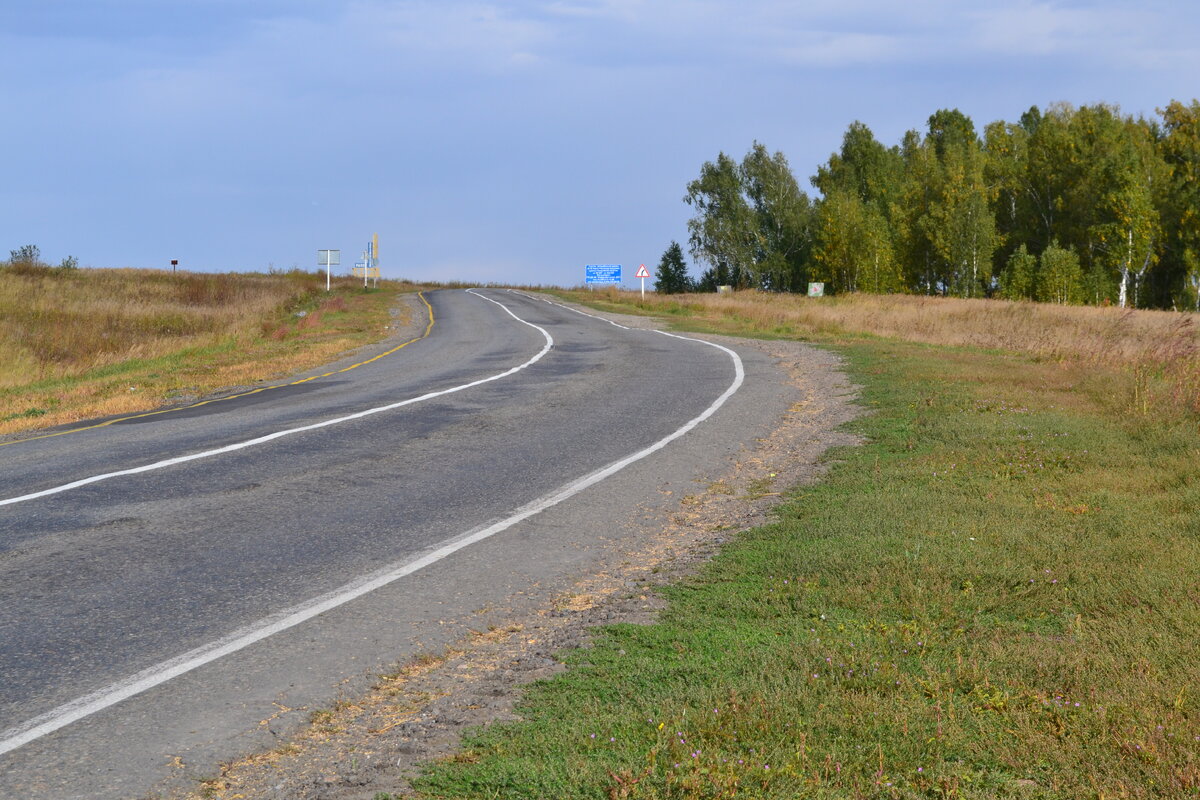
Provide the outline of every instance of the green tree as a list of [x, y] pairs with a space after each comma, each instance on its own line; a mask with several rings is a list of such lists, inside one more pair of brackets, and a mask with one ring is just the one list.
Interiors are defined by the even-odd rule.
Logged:
[[866, 125], [856, 121], [850, 125], [843, 138], [841, 150], [831, 155], [827, 163], [820, 166], [810, 181], [825, 195], [816, 213], [812, 259], [816, 275], [830, 284], [831, 291], [856, 291], [889, 292], [903, 289], [896, 244], [897, 237], [893, 217], [901, 200], [904, 186], [904, 165], [899, 149], [883, 147]]
[[727, 270], [747, 268], [753, 263], [758, 245], [758, 235], [753, 212], [744, 195], [739, 166], [732, 158], [721, 152], [715, 161], [702, 164], [700, 177], [690, 182], [684, 200], [696, 211], [688, 223], [690, 249], [694, 258], [710, 265], [712, 269], [723, 268]]
[[904, 136], [901, 151], [905, 172], [902, 196], [893, 219], [897, 248], [907, 286], [913, 291], [928, 294], [939, 294], [942, 289], [934, 247], [930, 239], [930, 211], [935, 201], [939, 177], [939, 166], [933, 149], [924, 145], [918, 131], [910, 130]]
[[928, 132], [923, 140], [913, 131], [906, 136], [903, 152], [906, 166], [905, 219], [900, 228], [906, 241], [902, 247], [908, 264], [908, 271], [913, 287], [927, 292], [969, 297], [984, 295], [991, 287], [992, 258], [998, 244], [994, 218], [989, 203], [989, 190], [984, 173], [984, 155], [970, 119], [957, 110], [941, 110], [930, 116]]
[[1038, 258], [1028, 252], [1025, 245], [1021, 244], [1009, 257], [1004, 268], [1001, 272], [999, 278], [1001, 296], [1007, 299], [1015, 300], [1024, 299], [1033, 299], [1035, 294], [1035, 285], [1038, 278]]
[[886, 216], [890, 216], [891, 208], [899, 201], [903, 190], [904, 164], [898, 148], [885, 148], [866, 125], [857, 121], [851, 124], [844, 135], [841, 150], [831, 155], [827, 163], [818, 167], [817, 173], [810, 181], [826, 196], [836, 190], [851, 192], [863, 202], [874, 206]]
[[808, 197], [800, 188], [782, 152], [770, 153], [764, 145], [755, 141], [740, 165], [740, 175], [744, 191], [753, 209], [757, 236], [757, 245], [753, 265], [748, 265], [761, 287], [779, 291], [801, 291], [807, 282], [807, 269], [811, 247], [811, 227], [812, 207]]
[[901, 291], [904, 289], [900, 268], [895, 256], [892, 230], [885, 216], [877, 206], [869, 205], [865, 208], [861, 234], [863, 262], [859, 270], [858, 290], [877, 294]]
[[1163, 205], [1163, 224], [1165, 231], [1164, 266], [1166, 293], [1160, 294], [1159, 303], [1168, 306], [1174, 298], [1179, 300], [1178, 305], [1200, 309], [1200, 101], [1194, 100], [1188, 105], [1175, 100], [1159, 111], [1163, 121], [1163, 135], [1159, 143], [1159, 153], [1169, 173], [1167, 197]]
[[1150, 295], [1142, 292], [1143, 283], [1158, 262], [1164, 246], [1159, 214], [1167, 192], [1168, 168], [1156, 151], [1157, 127], [1143, 119], [1122, 115], [1117, 107], [1104, 104], [1074, 108], [1063, 103], [1053, 106], [1030, 127], [1024, 182], [1029, 202], [1027, 217], [1029, 224], [1021, 227], [1019, 239], [1008, 242], [1009, 249], [1025, 242], [1032, 250], [1044, 250], [1052, 240], [1075, 252], [1080, 259], [1086, 300], [1097, 304], [1111, 298], [1121, 303], [1143, 304]]
[[692, 281], [689, 275], [680, 245], [673, 240], [662, 257], [656, 271], [656, 277], [654, 288], [656, 292], [667, 294], [677, 294], [692, 291]]
[[1118, 298], [1118, 305], [1123, 308], [1128, 304], [1131, 281], [1134, 307], [1139, 304], [1139, 289], [1144, 275], [1158, 260], [1157, 246], [1159, 241], [1158, 213], [1153, 204], [1148, 185], [1140, 182], [1134, 166], [1130, 164], [1130, 172], [1123, 176], [1123, 182], [1105, 196], [1103, 209], [1107, 220], [1095, 226], [1095, 235], [1103, 255], [1102, 262], [1110, 265], [1120, 276]]
[[1073, 250], [1060, 247], [1057, 241], [1053, 241], [1041, 254], [1036, 283], [1036, 297], [1039, 301], [1066, 304], [1080, 302], [1082, 294], [1082, 279], [1083, 275], [1078, 256]]
[[868, 291], [878, 293], [897, 291], [903, 286], [895, 260], [887, 221], [878, 209], [862, 201], [854, 192], [835, 188], [817, 205], [816, 242], [813, 252], [814, 277], [827, 282], [831, 292]]
[[989, 191], [996, 231], [997, 249], [994, 257], [995, 271], [998, 275], [1003, 272], [1009, 257], [1021, 246], [1032, 240], [1030, 200], [1030, 188], [1027, 181], [1028, 148], [1031, 128], [1036, 129], [1036, 120], [1040, 120], [1040, 113], [1035, 106], [1022, 117], [1028, 124], [1011, 124], [1000, 120], [985, 126], [983, 146], [984, 156], [984, 179]]
[[1076, 212], [1077, 230], [1090, 284], [1099, 283], [1117, 287], [1118, 305], [1141, 305], [1141, 288], [1146, 274], [1158, 261], [1162, 242], [1158, 195], [1165, 191], [1169, 170], [1155, 151], [1153, 132], [1144, 120], [1121, 116], [1115, 108], [1097, 106], [1081, 108], [1072, 122], [1081, 143], [1080, 148], [1088, 152], [1088, 159], [1081, 165], [1075, 189], [1079, 203], [1087, 203], [1086, 208]]
[[703, 164], [699, 178], [689, 183], [684, 200], [696, 211], [688, 223], [690, 248], [694, 258], [709, 265], [714, 272], [726, 271], [732, 285], [757, 287], [774, 290], [794, 290], [806, 284], [811, 237], [812, 206], [807, 195], [801, 191], [782, 152], [771, 153], [756, 141], [740, 164], [721, 152], [716, 161]]
[[1184, 302], [1184, 307], [1191, 306], [1195, 311], [1200, 312], [1200, 256], [1196, 251], [1190, 249], [1183, 251], [1182, 260], [1184, 269], [1185, 285], [1182, 295]]
[[936, 199], [929, 212], [929, 238], [942, 265], [944, 293], [966, 297], [982, 296], [990, 284], [992, 269], [992, 256], [997, 244], [994, 218], [988, 203], [977, 146], [968, 145], [964, 149], [948, 151], [943, 167], [942, 183]]

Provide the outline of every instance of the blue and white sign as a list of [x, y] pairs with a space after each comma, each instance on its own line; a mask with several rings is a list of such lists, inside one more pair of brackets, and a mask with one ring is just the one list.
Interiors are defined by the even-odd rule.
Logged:
[[591, 285], [600, 285], [617, 284], [621, 283], [621, 272], [622, 266], [619, 264], [594, 264], [585, 266], [586, 274], [586, 284]]

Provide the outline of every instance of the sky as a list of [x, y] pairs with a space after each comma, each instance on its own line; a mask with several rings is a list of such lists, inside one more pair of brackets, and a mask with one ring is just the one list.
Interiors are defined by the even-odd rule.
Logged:
[[1174, 98], [1188, 103], [1200, 93], [1200, 4], [1146, 0], [1139, 2], [1000, 0], [554, 0], [499, 3], [452, 0], [4, 0], [0, 5], [0, 164], [0, 253], [34, 243], [50, 264], [72, 255], [84, 266], [169, 268], [171, 259], [194, 271], [317, 269], [317, 249], [340, 249], [345, 270], [378, 233], [383, 277], [571, 286], [583, 283], [585, 264], [621, 264], [629, 287], [639, 263], [653, 269], [672, 240], [687, 245], [686, 185], [721, 151], [740, 159], [756, 141], [785, 154], [802, 187], [840, 143], [848, 124], [861, 120], [889, 147], [940, 108], [959, 108], [981, 127], [997, 119], [1015, 121], [1030, 105], [1111, 103], [1130, 114], [1152, 116]]

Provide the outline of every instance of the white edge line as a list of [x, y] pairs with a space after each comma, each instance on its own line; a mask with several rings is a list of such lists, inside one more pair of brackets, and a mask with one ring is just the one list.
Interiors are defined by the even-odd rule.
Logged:
[[[691, 431], [714, 414], [744, 384], [744, 366], [736, 352], [726, 347], [699, 339], [664, 333], [673, 338], [696, 342], [719, 349], [732, 357], [736, 376], [728, 388], [703, 412], [672, 433], [643, 449], [612, 463], [528, 504], [509, 517], [451, 539], [415, 559], [391, 565], [320, 596], [234, 631], [220, 639], [143, 670], [129, 677], [37, 716], [0, 734], [0, 756], [104, 709], [195, 669], [304, 622], [437, 562], [462, 549], [490, 537], [566, 500], [663, 448]], [[518, 317], [502, 303], [477, 294], [481, 298], [500, 306], [518, 321], [542, 331], [548, 341], [539, 355], [516, 369], [524, 368], [543, 356], [554, 341], [545, 330]], [[454, 391], [501, 377], [496, 376], [449, 391]]]
[[188, 462], [211, 457], [263, 444], [284, 437], [347, 422], [458, 392], [510, 376], [539, 361], [553, 347], [554, 341], [548, 332], [542, 328], [519, 318], [504, 305], [471, 290], [466, 290], [478, 297], [499, 306], [514, 319], [539, 331], [545, 338], [545, 345], [536, 355], [518, 366], [492, 376], [447, 389], [429, 393], [416, 397], [299, 427], [278, 431], [262, 436], [213, 449], [171, 458], [133, 468], [94, 475], [74, 481], [16, 497], [0, 499], [0, 506], [11, 505], [60, 493], [113, 478], [153, 471]]

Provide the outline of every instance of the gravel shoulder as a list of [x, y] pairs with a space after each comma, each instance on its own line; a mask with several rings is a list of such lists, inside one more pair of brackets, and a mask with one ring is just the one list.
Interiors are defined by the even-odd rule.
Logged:
[[[281, 738], [275, 748], [223, 766], [221, 773], [197, 784], [190, 792], [153, 795], [190, 798], [297, 800], [372, 800], [380, 791], [403, 797], [410, 792], [408, 778], [429, 760], [454, 757], [465, 729], [518, 718], [514, 710], [526, 683], [551, 676], [564, 669], [554, 655], [564, 649], [586, 647], [593, 627], [616, 623], [651, 624], [664, 604], [656, 588], [686, 578], [740, 531], [762, 524], [787, 490], [817, 480], [825, 470], [824, 455], [829, 448], [857, 443], [841, 426], [862, 411], [855, 403], [857, 388], [846, 378], [837, 355], [796, 342], [747, 340], [698, 335], [715, 342], [759, 349], [774, 361], [794, 400], [770, 435], [748, 443], [730, 469], [701, 492], [676, 498], [650, 520], [639, 516], [640, 532], [617, 557], [538, 609], [492, 609], [489, 628], [468, 635], [440, 653], [395, 667], [367, 691], [349, 692], [329, 708], [308, 710], [309, 723], [297, 733]], [[602, 313], [604, 317], [637, 327], [661, 327], [659, 320]]]

